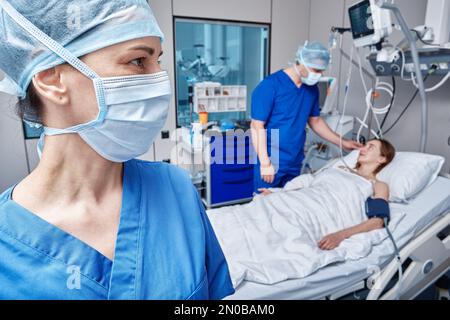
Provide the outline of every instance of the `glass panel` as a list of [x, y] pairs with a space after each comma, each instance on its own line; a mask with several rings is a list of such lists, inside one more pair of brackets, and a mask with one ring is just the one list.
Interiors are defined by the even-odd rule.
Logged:
[[[177, 126], [189, 127], [192, 122], [198, 121], [198, 116], [193, 109], [193, 102], [189, 97], [194, 85], [201, 82], [214, 82], [219, 83], [223, 86], [230, 86], [231, 90], [217, 89], [213, 92], [209, 93], [207, 88], [204, 95], [202, 87], [201, 94], [209, 99], [200, 99], [198, 103], [202, 107], [206, 104], [211, 111], [208, 115], [208, 121], [236, 121], [249, 120], [251, 112], [251, 94], [262, 79], [268, 75], [269, 25], [263, 25], [221, 22], [175, 18], [176, 74], [177, 106]], [[236, 96], [219, 98], [215, 99], [210, 97], [221, 93], [223, 96], [224, 90], [226, 95], [236, 92]], [[234, 106], [239, 110], [246, 109], [246, 112], [216, 112], [222, 110], [233, 110]]]
[[36, 128], [23, 121], [22, 125], [23, 123], [24, 136], [26, 140], [33, 139], [39, 139], [41, 134], [43, 131], [43, 129], [41, 128]]

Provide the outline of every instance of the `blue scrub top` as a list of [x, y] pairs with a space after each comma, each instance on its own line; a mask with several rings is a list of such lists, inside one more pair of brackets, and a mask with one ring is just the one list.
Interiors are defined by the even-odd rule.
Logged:
[[[310, 117], [320, 117], [319, 96], [319, 90], [317, 86], [308, 86], [303, 83], [299, 89], [283, 69], [268, 77], [260, 83], [253, 93], [252, 98], [252, 119], [265, 122], [267, 131], [269, 156], [273, 155], [272, 162], [278, 170], [279, 175], [298, 175], [304, 158], [304, 146], [306, 139], [306, 129], [307, 123]], [[272, 144], [272, 129], [279, 129], [279, 144]], [[279, 156], [279, 162], [273, 153], [271, 148], [278, 150]]]
[[161, 163], [152, 163], [136, 160], [124, 163], [123, 195], [120, 222], [113, 262], [83, 242], [43, 220], [11, 200], [12, 187], [0, 196], [0, 299], [203, 299], [220, 299], [234, 293], [226, 261], [198, 195], [187, 174], [176, 167]]

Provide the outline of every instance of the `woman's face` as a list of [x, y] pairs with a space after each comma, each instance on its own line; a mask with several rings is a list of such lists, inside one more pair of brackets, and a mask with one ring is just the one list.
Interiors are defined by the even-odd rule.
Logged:
[[[88, 122], [94, 120], [98, 114], [98, 106], [95, 92], [92, 80], [88, 78], [68, 64], [64, 64], [54, 68], [54, 71], [44, 71], [50, 73], [50, 77], [59, 79], [52, 79], [54, 83], [58, 88], [54, 93], [50, 92], [45, 92], [44, 98], [40, 97], [44, 104], [43, 113], [44, 124], [49, 127], [62, 128], [68, 127]], [[80, 59], [101, 77], [106, 77], [125, 76], [156, 73], [161, 71], [159, 60], [162, 53], [160, 38], [156, 37], [147, 37], [125, 42], [101, 49], [92, 53], [86, 55]], [[50, 80], [39, 76], [37, 80], [33, 80], [36, 88], [36, 81], [46, 81]], [[65, 105], [61, 109], [58, 101]], [[57, 102], [55, 106], [52, 102]], [[49, 98], [47, 102], [45, 98]]]
[[381, 142], [376, 140], [372, 140], [374, 141], [369, 141], [364, 147], [360, 149], [360, 153], [359, 155], [358, 162], [362, 164], [381, 164], [385, 162], [386, 162], [386, 158], [381, 155]]

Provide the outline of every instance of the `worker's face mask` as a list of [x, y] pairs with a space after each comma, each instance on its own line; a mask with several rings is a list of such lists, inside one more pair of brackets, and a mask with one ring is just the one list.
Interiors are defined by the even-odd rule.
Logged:
[[76, 133], [94, 150], [105, 159], [115, 162], [124, 162], [145, 154], [164, 125], [167, 118], [171, 92], [170, 82], [167, 72], [162, 72], [154, 74], [105, 78], [100, 77], [84, 63], [61, 45], [49, 37], [14, 9], [10, 8], [7, 13], [25, 30], [45, 46], [93, 81], [99, 112], [96, 119], [87, 123], [63, 129], [45, 128], [38, 144], [38, 151], [41, 156], [44, 143], [44, 135], [56, 135]]
[[307, 65], [303, 57], [303, 53], [301, 53], [299, 59], [299, 63], [301, 63], [307, 71], [309, 76], [305, 77], [304, 77], [298, 69], [298, 65], [294, 65], [294, 68], [297, 74], [300, 78], [302, 82], [303, 83], [309, 86], [313, 86], [317, 84], [322, 77], [322, 73], [318, 73], [311, 70]]
[[76, 133], [93, 149], [100, 155], [106, 159], [115, 162], [124, 162], [145, 154], [150, 148], [166, 121], [171, 94], [171, 87], [167, 72], [162, 72], [154, 74], [107, 78], [92, 78], [94, 85], [99, 109], [99, 113], [96, 119], [88, 123], [64, 129], [44, 128], [44, 133], [41, 137], [38, 146], [38, 153], [42, 153], [45, 135], [51, 136], [72, 133]]
[[318, 73], [314, 72], [305, 65], [304, 65], [306, 69], [308, 72], [308, 77], [306, 78], [302, 77], [302, 82], [310, 86], [316, 85], [322, 77], [322, 73]]
[[305, 64], [305, 68], [307, 72], [308, 70], [308, 77], [304, 77], [298, 68], [298, 66], [294, 64], [294, 69], [296, 74], [297, 72], [297, 76], [303, 81], [301, 82], [309, 86], [311, 86], [316, 85], [322, 77], [322, 74], [320, 73], [314, 72], [309, 69]]
[[308, 73], [308, 76], [306, 77], [302, 76], [301, 72], [300, 71], [296, 65], [294, 65], [294, 68], [297, 74], [301, 79], [302, 83], [307, 84], [305, 85], [311, 86], [316, 85], [322, 77], [322, 73], [318, 73], [314, 72], [303, 63], [301, 64], [304, 66]]
[[[100, 110], [99, 114], [93, 122], [65, 129], [44, 128], [45, 135], [57, 135], [69, 133], [78, 133], [83, 140], [104, 158], [114, 162], [124, 162], [145, 154], [150, 148], [155, 139], [164, 125], [167, 118], [171, 92], [170, 82], [166, 71], [155, 74], [93, 79], [98, 103]], [[38, 144], [39, 152], [43, 151], [44, 134]]]

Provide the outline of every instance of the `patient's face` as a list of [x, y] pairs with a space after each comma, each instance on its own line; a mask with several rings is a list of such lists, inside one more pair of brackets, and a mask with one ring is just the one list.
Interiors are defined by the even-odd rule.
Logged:
[[358, 160], [359, 163], [372, 164], [370, 163], [376, 164], [374, 163], [380, 164], [385, 162], [387, 160], [381, 154], [381, 142], [379, 141], [373, 140], [375, 141], [369, 141], [364, 147], [360, 149], [360, 154]]

